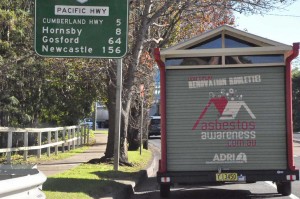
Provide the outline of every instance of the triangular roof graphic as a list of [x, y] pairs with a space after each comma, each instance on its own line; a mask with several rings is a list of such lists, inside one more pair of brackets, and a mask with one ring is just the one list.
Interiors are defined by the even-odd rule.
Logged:
[[246, 42], [252, 43], [260, 47], [281, 47], [282, 49], [291, 50], [292, 46], [288, 45], [278, 42], [262, 37], [243, 31], [232, 27], [227, 25], [224, 25], [212, 30], [210, 30], [190, 39], [179, 43], [173, 46], [168, 48], [161, 51], [162, 54], [168, 54], [167, 51], [182, 50], [188, 49], [192, 46], [202, 43], [219, 35], [225, 34], [233, 37], [237, 38]]
[[198, 126], [200, 122], [203, 118], [210, 107], [213, 104], [215, 108], [216, 108], [220, 115], [220, 120], [232, 120], [236, 118], [242, 107], [245, 108], [246, 111], [252, 119], [256, 119], [255, 115], [253, 113], [248, 106], [244, 101], [228, 101], [225, 97], [221, 97], [219, 98], [212, 98], [205, 107], [199, 116], [192, 129], [193, 130], [197, 129]]
[[255, 115], [253, 113], [248, 106], [244, 101], [229, 101], [226, 106], [222, 113], [222, 117], [221, 115], [220, 120], [228, 120], [235, 119], [238, 114], [243, 106], [245, 109], [252, 119], [256, 119]]

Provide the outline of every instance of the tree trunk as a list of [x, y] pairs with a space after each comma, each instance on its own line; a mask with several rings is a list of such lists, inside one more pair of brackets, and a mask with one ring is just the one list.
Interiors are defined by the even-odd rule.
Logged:
[[104, 158], [108, 159], [113, 158], [114, 154], [114, 138], [115, 132], [114, 134], [115, 128], [115, 123], [116, 103], [116, 86], [115, 88], [116, 82], [116, 64], [111, 63], [111, 67], [108, 71], [108, 76], [110, 77], [107, 81], [107, 89], [108, 101], [107, 106], [109, 114], [109, 127], [107, 144]]
[[[109, 132], [108, 136], [107, 145], [104, 158], [109, 159], [114, 157], [115, 127], [116, 123], [115, 119], [116, 109], [116, 70], [117, 66], [116, 63], [112, 63], [111, 70], [110, 68], [109, 73], [110, 79], [108, 85], [108, 97], [109, 125]], [[127, 97], [122, 97], [121, 102], [122, 100], [121, 113], [120, 136], [120, 158], [119, 156], [120, 163], [124, 164], [128, 164], [127, 134], [128, 128], [129, 109], [131, 101], [129, 96], [127, 95]], [[126, 96], [126, 95], [120, 95], [122, 96]], [[124, 92], [124, 89], [121, 91]]]
[[[128, 163], [127, 146], [128, 125], [129, 121], [129, 117], [132, 99], [132, 95], [134, 90], [133, 88], [135, 81], [136, 76], [136, 72], [140, 62], [140, 58], [143, 50], [144, 38], [145, 40], [150, 25], [153, 21], [161, 15], [157, 12], [150, 20], [147, 16], [151, 9], [152, 2], [147, 2], [145, 5], [143, 14], [141, 17], [141, 23], [139, 28], [136, 28], [136, 32], [134, 33], [136, 36], [133, 42], [132, 48], [129, 50], [128, 55], [123, 61], [125, 65], [124, 70], [124, 75], [122, 93], [122, 102], [120, 140], [120, 162]], [[116, 90], [116, 72], [117, 67], [115, 62], [111, 62], [111, 65], [108, 73], [110, 78], [108, 86], [109, 118], [109, 133], [107, 146], [105, 154], [105, 158], [109, 158], [113, 157], [114, 145], [115, 114]], [[169, 7], [168, 5], [172, 2], [167, 2], [160, 11], [161, 12]]]
[[[110, 98], [115, 100], [109, 100], [108, 106], [109, 116], [109, 131], [107, 145], [105, 153], [105, 158], [113, 158], [114, 156], [114, 145], [115, 139], [114, 141], [115, 129], [115, 117], [116, 111], [115, 113], [116, 108], [115, 97], [116, 94], [115, 89], [109, 89], [108, 93]], [[120, 137], [120, 156], [119, 161], [124, 164], [128, 164], [128, 160], [127, 139], [128, 119], [128, 115], [129, 115], [126, 111], [122, 110], [121, 116]], [[127, 104], [131, 102], [126, 101], [128, 102], [127, 103], [123, 102], [127, 107]]]
[[[111, 158], [113, 158], [114, 154], [114, 141], [115, 133], [114, 135], [115, 123], [115, 111], [116, 107], [115, 106], [115, 102], [109, 101], [108, 104], [109, 120], [109, 124], [108, 135], [107, 144], [106, 148], [105, 155], [104, 157], [108, 159]], [[108, 91], [108, 96], [113, 95], [113, 92], [116, 90], [110, 89], [110, 91]]]
[[128, 116], [129, 114], [125, 112], [124, 114], [122, 110], [121, 119], [120, 142], [120, 163], [124, 163], [125, 164], [129, 163], [128, 160], [128, 153], [127, 140], [128, 122]]

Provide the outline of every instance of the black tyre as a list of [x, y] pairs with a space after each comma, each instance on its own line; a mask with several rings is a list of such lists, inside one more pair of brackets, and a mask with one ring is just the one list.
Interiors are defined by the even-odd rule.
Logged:
[[282, 196], [287, 196], [291, 194], [292, 193], [291, 182], [278, 182], [277, 184], [276, 182], [277, 188], [278, 193], [284, 195]]
[[276, 184], [277, 188], [277, 192], [280, 194], [282, 194], [282, 191], [283, 187], [281, 182], [277, 182]]
[[169, 197], [170, 193], [170, 184], [160, 184], [160, 196], [165, 198]]

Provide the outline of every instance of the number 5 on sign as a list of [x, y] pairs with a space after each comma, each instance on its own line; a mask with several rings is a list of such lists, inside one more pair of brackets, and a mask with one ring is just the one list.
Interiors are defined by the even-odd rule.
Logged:
[[121, 25], [121, 19], [117, 19], [116, 21], [116, 25], [119, 26]]

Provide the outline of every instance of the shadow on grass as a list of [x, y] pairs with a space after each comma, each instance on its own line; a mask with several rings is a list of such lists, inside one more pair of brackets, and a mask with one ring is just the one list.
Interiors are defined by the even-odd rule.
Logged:
[[103, 171], [99, 171], [97, 172], [93, 172], [93, 174], [97, 175], [99, 178], [104, 179], [109, 179], [113, 180], [126, 181], [130, 180], [132, 181], [137, 178], [144, 174], [144, 171], [133, 172], [129, 172], [113, 171], [109, 171], [101, 172]]
[[127, 184], [120, 181], [125, 181], [132, 180], [139, 175], [140, 172], [131, 173], [111, 171], [104, 171], [102, 172], [95, 172], [91, 173], [99, 177], [99, 179], [87, 179], [67, 178], [63, 178], [49, 177], [43, 185], [43, 191], [59, 192], [68, 193], [83, 193], [93, 198], [97, 198], [108, 197], [116, 198], [117, 195], [124, 194], [128, 194], [128, 195], [132, 193], [132, 188]]

